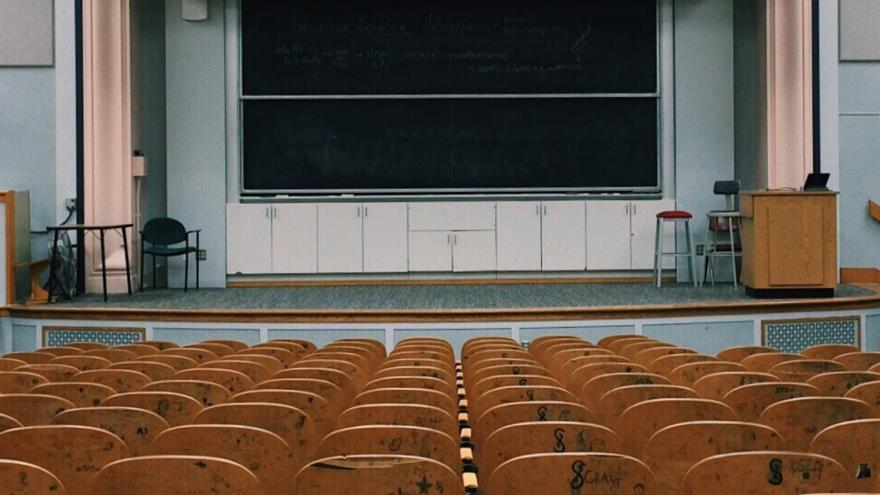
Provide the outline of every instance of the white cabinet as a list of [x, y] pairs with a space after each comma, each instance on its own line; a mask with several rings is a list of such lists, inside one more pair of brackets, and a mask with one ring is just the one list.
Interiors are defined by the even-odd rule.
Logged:
[[584, 270], [586, 266], [586, 232], [585, 203], [581, 201], [552, 201], [543, 203], [541, 207], [542, 219], [542, 268], [546, 271], [571, 271]]
[[[675, 204], [673, 200], [660, 200], [656, 201], [632, 201], [631, 218], [632, 240], [632, 262], [631, 269], [636, 270], [646, 270], [653, 269], [654, 263], [656, 228], [656, 215], [663, 211], [675, 209]], [[674, 223], [666, 222], [664, 226], [663, 237], [664, 251], [670, 252], [675, 250]], [[670, 256], [663, 259], [663, 268], [670, 269], [675, 268], [675, 260]], [[690, 222], [693, 229], [694, 222]]]
[[472, 202], [414, 202], [409, 204], [409, 229], [415, 231], [453, 231], [476, 230], [495, 230], [495, 202], [484, 202], [474, 201]]
[[408, 242], [407, 237], [407, 202], [397, 203], [367, 203], [363, 205], [363, 271], [370, 273], [382, 273], [403, 272], [407, 271]]
[[452, 271], [452, 233], [447, 231], [410, 231], [409, 236], [409, 272], [447, 272]]
[[318, 273], [354, 273], [363, 272], [363, 225], [362, 221], [363, 209], [362, 204], [344, 203], [320, 203], [318, 207]]
[[409, 236], [409, 272], [487, 272], [496, 270], [496, 258], [495, 231], [410, 231]]
[[279, 204], [272, 206], [272, 248], [271, 261], [273, 273], [316, 273], [318, 260], [317, 243], [317, 204]]
[[481, 272], [496, 271], [497, 267], [496, 260], [496, 244], [495, 231], [463, 231], [452, 233], [453, 255], [453, 272]]
[[542, 248], [541, 243], [541, 202], [498, 202], [497, 207], [497, 270], [502, 271], [541, 271]]
[[629, 270], [631, 266], [631, 237], [630, 218], [631, 204], [627, 201], [587, 201], [586, 206], [587, 251], [587, 270]]
[[272, 272], [271, 256], [272, 252], [272, 229], [271, 206], [263, 204], [228, 204], [227, 209], [227, 273], [234, 274], [263, 274]]

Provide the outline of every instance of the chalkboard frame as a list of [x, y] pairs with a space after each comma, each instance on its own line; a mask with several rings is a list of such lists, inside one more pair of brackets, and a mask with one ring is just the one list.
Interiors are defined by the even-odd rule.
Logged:
[[[243, 93], [244, 83], [243, 78], [241, 4], [243, 0], [237, 0], [237, 9], [235, 45], [237, 50], [235, 71], [237, 88], [236, 123], [238, 166], [238, 187], [240, 195], [252, 197], [287, 196], [319, 198], [323, 197], [348, 196], [405, 198], [410, 197], [492, 197], [547, 196], [620, 193], [624, 194], [653, 195], [662, 193], [664, 180], [664, 144], [668, 130], [664, 130], [664, 111], [670, 110], [664, 103], [665, 86], [663, 64], [664, 24], [663, 13], [667, 0], [655, 0], [656, 36], [655, 49], [655, 75], [656, 87], [654, 92], [632, 93], [552, 93], [456, 94], [326, 94], [248, 95]], [[370, 188], [348, 189], [247, 189], [244, 184], [245, 166], [244, 133], [244, 106], [246, 101], [259, 100], [282, 100], [419, 99], [515, 98], [534, 99], [547, 98], [622, 98], [652, 98], [656, 104], [656, 164], [655, 185], [642, 187], [542, 187], [512, 188], [497, 187], [485, 188]]]

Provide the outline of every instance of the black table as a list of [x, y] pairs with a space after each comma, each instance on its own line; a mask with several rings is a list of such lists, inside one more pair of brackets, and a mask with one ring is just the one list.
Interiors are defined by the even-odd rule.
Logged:
[[55, 285], [55, 264], [57, 256], [58, 242], [59, 233], [63, 231], [75, 231], [78, 233], [86, 233], [91, 232], [100, 239], [102, 268], [103, 298], [106, 302], [108, 298], [107, 287], [107, 274], [105, 250], [105, 235], [107, 231], [111, 231], [120, 233], [122, 238], [125, 256], [125, 265], [128, 295], [132, 294], [130, 275], [130, 266], [128, 250], [128, 238], [126, 229], [133, 228], [133, 224], [129, 223], [125, 224], [90, 225], [84, 224], [73, 224], [47, 227], [47, 231], [53, 234], [53, 243], [51, 256], [50, 269], [48, 284], [50, 302]]

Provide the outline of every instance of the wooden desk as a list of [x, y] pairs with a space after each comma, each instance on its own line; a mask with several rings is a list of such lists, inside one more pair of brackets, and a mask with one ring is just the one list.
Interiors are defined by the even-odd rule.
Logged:
[[755, 191], [741, 193], [743, 265], [742, 281], [750, 295], [757, 297], [833, 297], [837, 282], [837, 193], [829, 191], [813, 192], [791, 191]]

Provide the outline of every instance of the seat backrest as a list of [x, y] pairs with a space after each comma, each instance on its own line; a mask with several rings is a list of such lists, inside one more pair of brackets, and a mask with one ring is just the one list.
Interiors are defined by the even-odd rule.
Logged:
[[269, 370], [270, 376], [286, 368], [285, 364], [276, 358], [272, 356], [264, 354], [249, 354], [250, 349], [246, 349], [233, 355], [227, 356], [221, 359], [220, 361], [248, 361], [262, 366]]
[[772, 367], [768, 372], [777, 376], [782, 381], [806, 382], [814, 376], [824, 373], [840, 371], [846, 371], [846, 369], [842, 364], [829, 360], [802, 359], [783, 362]]
[[801, 354], [808, 359], [828, 360], [832, 360], [837, 356], [844, 354], [861, 351], [858, 347], [852, 345], [838, 344], [821, 344], [819, 345], [811, 346], [801, 351]]
[[437, 378], [429, 377], [407, 376], [400, 376], [394, 377], [389, 377], [371, 380], [364, 385], [363, 391], [387, 388], [413, 388], [436, 391], [451, 397], [455, 397], [456, 393], [452, 386], [447, 382]]
[[227, 345], [214, 342], [200, 342], [202, 343], [184, 345], [184, 348], [193, 348], [208, 351], [219, 357], [230, 355], [235, 353], [235, 350], [231, 347]]
[[469, 405], [477, 416], [497, 405], [516, 402], [555, 401], [577, 402], [577, 398], [569, 391], [561, 387], [541, 385], [529, 385], [523, 386], [515, 385], [492, 389], [487, 391]]
[[799, 354], [784, 353], [778, 352], [769, 352], [767, 353], [758, 353], [747, 356], [740, 361], [748, 370], [759, 372], [768, 372], [774, 366], [783, 362], [797, 360], [802, 360], [803, 356]]
[[819, 431], [831, 425], [847, 421], [870, 418], [874, 416], [872, 409], [865, 403], [856, 399], [832, 397], [804, 397], [777, 402], [768, 406], [758, 418], [758, 422], [773, 427], [784, 437], [787, 450], [806, 451], [814, 437]]
[[316, 353], [307, 356], [303, 359], [291, 365], [288, 369], [305, 368], [327, 368], [336, 370], [346, 374], [352, 378], [356, 387], [362, 386], [366, 378], [366, 372], [353, 362], [335, 359], [321, 359], [317, 358], [311, 359], [306, 359], [312, 356], [320, 356]]
[[15, 370], [15, 369], [29, 364], [23, 361], [16, 359], [8, 358], [4, 357], [0, 357], [0, 372], [11, 371]]
[[21, 422], [14, 418], [8, 415], [4, 414], [0, 414], [0, 432], [15, 428], [19, 428], [23, 426]]
[[669, 385], [670, 383], [668, 379], [660, 375], [649, 373], [611, 373], [597, 376], [584, 383], [579, 392], [580, 401], [593, 411], [596, 411], [599, 400], [606, 392], [619, 387], [637, 385]]
[[434, 359], [424, 358], [412, 359], [414, 358], [396, 358], [392, 356], [384, 360], [376, 371], [394, 367], [406, 366], [425, 367], [435, 367], [450, 372], [455, 372], [454, 368], [450, 366], [444, 361]]
[[624, 357], [613, 354], [597, 354], [599, 355], [583, 356], [568, 360], [559, 367], [557, 375], [561, 377], [566, 382], [566, 386], [571, 386], [570, 382], [573, 372], [582, 366], [599, 363], [627, 363], [631, 361]]
[[231, 339], [211, 339], [209, 340], [202, 341], [202, 343], [215, 344], [221, 344], [231, 348], [236, 352], [239, 352], [248, 348], [249, 346], [248, 344], [242, 341]]
[[169, 424], [155, 413], [142, 409], [126, 407], [103, 407], [96, 407], [71, 409], [61, 413], [54, 418], [53, 425], [70, 425], [87, 426], [102, 429], [114, 434], [124, 442], [132, 454], [136, 456], [148, 454], [150, 446], [155, 438], [163, 431], [169, 428]]
[[142, 235], [143, 240], [151, 244], [166, 246], [180, 243], [186, 241], [186, 229], [182, 223], [175, 219], [166, 217], [152, 218], [143, 226]]
[[836, 356], [833, 360], [843, 364], [848, 370], [855, 371], [867, 371], [873, 366], [880, 364], [880, 352], [852, 352]]
[[649, 370], [662, 375], [667, 376], [676, 368], [682, 365], [690, 363], [712, 361], [718, 361], [714, 356], [699, 354], [674, 354], [662, 356], [657, 358], [648, 365]]
[[693, 387], [697, 380], [709, 374], [721, 372], [746, 371], [745, 367], [738, 363], [733, 362], [715, 361], [700, 361], [698, 362], [688, 363], [677, 367], [670, 372], [668, 376], [671, 382], [678, 385], [689, 387]]
[[157, 351], [155, 347], [143, 344], [128, 344], [124, 345], [116, 346], [113, 348], [117, 349], [134, 352], [138, 357], [155, 354]]
[[187, 425], [164, 430], [156, 439], [152, 447], [152, 455], [175, 455], [206, 456], [226, 459], [244, 466], [258, 478], [266, 494], [294, 495], [291, 478], [296, 468], [290, 448], [282, 438], [267, 430], [248, 426], [232, 425]]
[[497, 388], [516, 385], [525, 386], [535, 386], [540, 385], [561, 387], [562, 385], [554, 378], [542, 375], [498, 375], [485, 378], [478, 382], [469, 384], [467, 388], [468, 397], [477, 400], [487, 391]]
[[500, 366], [527, 366], [544, 368], [543, 364], [532, 358], [526, 358], [513, 357], [509, 358], [495, 358], [485, 359], [474, 363], [465, 370], [463, 370], [463, 374], [468, 377], [481, 376], [484, 370], [490, 369], [494, 369]]
[[245, 355], [254, 356], [260, 355], [273, 357], [281, 363], [285, 368], [291, 364], [292, 364], [300, 359], [300, 356], [282, 347], [253, 347], [241, 352]]
[[17, 372], [26, 372], [38, 374], [44, 377], [50, 382], [64, 382], [69, 381], [72, 376], [80, 371], [72, 366], [57, 364], [46, 363], [44, 364], [38, 364], [26, 365], [16, 369]]
[[[67, 426], [53, 425], [49, 426], [26, 427], [8, 430], [0, 434], [0, 458], [20, 461], [34, 464], [54, 474], [65, 487], [69, 495], [93, 495], [90, 482], [93, 476], [103, 467], [112, 462], [128, 457], [130, 452], [121, 439], [105, 430], [86, 426]], [[132, 493], [125, 490], [116, 493]]]
[[428, 390], [419, 388], [380, 388], [364, 391], [354, 398], [352, 405], [357, 405], [391, 403], [396, 403], [419, 404], [437, 407], [451, 413], [456, 411], [457, 405], [448, 394], [432, 390]]
[[618, 354], [630, 360], [632, 360], [643, 350], [655, 348], [667, 347], [670, 345], [664, 342], [650, 341], [639, 341], [630, 343], [620, 349]]
[[741, 182], [738, 180], [721, 180], [715, 182], [713, 188], [713, 193], [717, 195], [723, 195], [725, 198], [725, 209], [731, 211], [735, 209], [735, 200], [741, 189]]
[[98, 356], [88, 356], [83, 354], [81, 355], [76, 355], [62, 356], [52, 359], [50, 362], [54, 364], [63, 364], [75, 367], [81, 371], [87, 371], [107, 368], [113, 363], [105, 358]]
[[661, 385], [628, 385], [614, 388], [605, 393], [595, 401], [593, 411], [599, 419], [611, 423], [628, 408], [633, 405], [644, 401], [665, 398], [689, 398], [696, 399], [701, 397], [690, 388], [674, 385]]
[[45, 352], [13, 352], [1, 356], [6, 359], [12, 359], [20, 361], [26, 364], [43, 364], [52, 361], [55, 357], [55, 355]]
[[195, 361], [198, 365], [210, 361], [216, 360], [220, 357], [213, 352], [207, 349], [186, 347], [188, 348], [171, 348], [161, 351], [161, 355], [180, 356], [185, 357]]
[[110, 347], [109, 345], [97, 342], [77, 342], [66, 344], [66, 347], [71, 347], [80, 349], [84, 351], [99, 349], [106, 349]]
[[584, 365], [576, 369], [569, 378], [569, 386], [579, 392], [585, 383], [598, 376], [609, 374], [631, 373], [644, 374], [650, 372], [646, 367], [632, 363], [607, 362]]
[[594, 422], [595, 416], [581, 404], [575, 402], [553, 401], [536, 401], [502, 404], [489, 409], [480, 415], [473, 424], [473, 440], [479, 447], [491, 433], [505, 426], [518, 423], [539, 421]]
[[0, 395], [0, 413], [14, 418], [25, 426], [49, 425], [56, 415], [66, 410], [76, 408], [74, 404], [63, 398], [50, 395], [32, 394], [12, 394]]
[[395, 425], [366, 425], [338, 429], [326, 436], [321, 442], [316, 453], [317, 458], [328, 457], [362, 455], [409, 455], [433, 459], [449, 467], [456, 472], [461, 470], [461, 462], [457, 441], [445, 433], [434, 429], [413, 426]]
[[727, 393], [740, 386], [755, 383], [762, 383], [778, 381], [777, 377], [768, 373], [753, 372], [745, 371], [727, 371], [708, 374], [699, 379], [693, 384], [693, 388], [701, 397], [713, 400], [723, 400]]
[[732, 408], [743, 421], [757, 421], [764, 409], [774, 403], [794, 398], [817, 396], [819, 391], [814, 387], [803, 383], [773, 381], [743, 385], [735, 388], [726, 394], [722, 401]]
[[0, 372], [0, 394], [7, 394], [26, 393], [35, 387], [50, 382], [42, 375], [30, 372], [8, 371]]
[[811, 443], [809, 451], [829, 457], [838, 461], [851, 476], [853, 480], [852, 490], [857, 491], [869, 492], [877, 490], [877, 475], [880, 470], [880, 419], [864, 419], [839, 423], [828, 427], [822, 430], [816, 435]]
[[128, 361], [136, 359], [138, 355], [132, 351], [115, 348], [108, 348], [106, 349], [95, 349], [84, 352], [84, 356], [92, 356], [104, 358], [113, 363], [124, 361]]
[[371, 378], [374, 380], [390, 377], [407, 376], [420, 376], [436, 378], [445, 381], [451, 385], [455, 385], [455, 374], [443, 369], [431, 367], [400, 366], [396, 367], [385, 368], [377, 371]]
[[315, 379], [330, 382], [343, 392], [346, 397], [355, 397], [357, 388], [352, 377], [341, 371], [335, 369], [319, 367], [297, 367], [295, 368], [289, 368], [275, 374], [271, 379]]
[[190, 397], [194, 399], [204, 407], [208, 407], [227, 402], [232, 394], [224, 387], [214, 382], [198, 380], [183, 380], [173, 379], [168, 380], [152, 382], [146, 385], [141, 391], [144, 392], [172, 392], [182, 394]]
[[819, 390], [819, 394], [826, 396], [843, 397], [853, 388], [863, 383], [880, 381], [880, 373], [863, 371], [859, 372], [849, 371], [843, 372], [831, 372], [819, 374], [810, 378], [807, 383], [814, 386]]
[[11, 460], [0, 460], [0, 484], [3, 488], [5, 495], [66, 495], [67, 492], [57, 477], [45, 469], [34, 464]]
[[220, 359], [199, 365], [199, 368], [222, 369], [237, 371], [244, 374], [255, 384], [267, 380], [272, 376], [272, 372], [267, 368], [261, 364], [244, 360], [236, 360], [229, 358]]
[[437, 429], [453, 438], [459, 437], [459, 429], [457, 419], [449, 412], [436, 407], [416, 404], [368, 404], [349, 408], [342, 412], [337, 421], [337, 428], [344, 428], [356, 426], [375, 425], [392, 425], [415, 426]]
[[488, 479], [485, 495], [530, 495], [538, 493], [556, 494], [581, 493], [593, 493], [603, 495], [638, 495], [655, 493], [655, 481], [650, 469], [642, 462], [632, 457], [620, 454], [602, 453], [545, 453], [521, 456], [505, 462], [496, 469]]
[[176, 343], [168, 341], [154, 340], [146, 340], [139, 342], [139, 344], [146, 345], [153, 347], [159, 352], [163, 351], [167, 349], [175, 348], [179, 348], [181, 346]]
[[191, 396], [173, 392], [151, 391], [141, 391], [118, 394], [108, 398], [101, 405], [110, 406], [138, 408], [150, 411], [160, 416], [171, 426], [178, 426], [192, 423], [194, 419], [203, 408], [202, 404]]
[[764, 451], [760, 452], [743, 452], [723, 454], [707, 458], [697, 463], [689, 470], [684, 479], [682, 493], [686, 495], [704, 495], [710, 493], [748, 495], [784, 495], [800, 493], [838, 492], [845, 491], [849, 483], [849, 476], [838, 462], [830, 458], [814, 454], [780, 451]]
[[170, 379], [177, 371], [173, 366], [159, 362], [155, 362], [144, 360], [136, 360], [132, 361], [123, 361], [112, 364], [108, 369], [122, 369], [140, 372], [149, 377], [153, 381]]
[[280, 344], [294, 344], [299, 346], [307, 352], [305, 353], [311, 353], [317, 351], [317, 346], [313, 343], [309, 341], [301, 339], [274, 339], [265, 343], [256, 345], [270, 345], [274, 346]]
[[346, 495], [359, 493], [368, 494], [393, 493], [419, 493], [425, 495], [438, 495], [464, 492], [463, 483], [457, 473], [442, 463], [431, 459], [413, 456], [358, 455], [349, 457], [335, 457], [318, 459], [310, 463], [297, 474], [295, 480], [297, 495]]
[[50, 395], [63, 398], [71, 402], [78, 408], [99, 406], [106, 398], [116, 394], [116, 391], [109, 387], [100, 384], [84, 382], [65, 382], [61, 383], [46, 383], [33, 388], [31, 391], [32, 394]]
[[239, 464], [221, 458], [196, 456], [148, 456], [121, 460], [107, 465], [95, 476], [93, 495], [154, 495], [164, 493], [174, 493], [200, 495], [264, 495], [264, 491], [256, 476], [247, 469]]
[[765, 346], [741, 346], [739, 347], [734, 347], [725, 349], [719, 352], [716, 356], [719, 360], [725, 361], [740, 362], [747, 357], [755, 354], [764, 353], [771, 353], [778, 352], [776, 349]]
[[675, 494], [681, 493], [681, 485], [688, 470], [699, 461], [711, 456], [735, 452], [770, 450], [782, 450], [783, 441], [779, 433], [768, 427], [760, 424], [731, 421], [697, 421], [674, 424], [657, 431], [647, 442], [644, 452], [644, 460], [654, 472], [662, 493]]
[[479, 450], [478, 463], [482, 473], [492, 473], [498, 466], [511, 459], [524, 455], [557, 452], [598, 452], [623, 453], [620, 439], [611, 429], [594, 423], [550, 421], [535, 421], [511, 424], [502, 427], [490, 433]]
[[469, 373], [465, 378], [469, 383], [476, 383], [483, 379], [494, 376], [507, 375], [536, 375], [551, 376], [545, 367], [538, 365], [517, 364], [513, 365], [506, 365], [492, 366], [485, 368], [473, 373]]
[[329, 432], [335, 423], [337, 411], [332, 410], [328, 401], [315, 393], [298, 390], [257, 389], [240, 393], [230, 398], [229, 402], [233, 403], [256, 402], [279, 404], [291, 406], [301, 410], [307, 414], [311, 419], [320, 438]]
[[643, 366], [647, 367], [657, 358], [667, 355], [690, 354], [697, 354], [696, 350], [668, 345], [663, 347], [653, 347], [645, 349], [639, 352], [633, 357], [632, 361]]
[[281, 378], [266, 381], [256, 386], [253, 390], [295, 390], [309, 392], [318, 395], [327, 401], [330, 409], [336, 415], [354, 398], [345, 394], [339, 387], [327, 380], [307, 378]]
[[141, 361], [156, 362], [169, 365], [177, 371], [197, 367], [199, 363], [195, 360], [184, 356], [177, 356], [169, 354], [149, 354], [151, 355], [139, 356], [135, 361]]
[[604, 339], [599, 341], [598, 346], [606, 348], [618, 354], [625, 347], [633, 343], [640, 342], [655, 342], [655, 340], [645, 336], [630, 335], [625, 337], [611, 341], [603, 342]]
[[253, 381], [246, 375], [242, 372], [228, 369], [216, 368], [200, 368], [196, 367], [180, 371], [171, 378], [174, 380], [192, 380], [213, 382], [223, 387], [232, 394], [252, 389], [254, 385]]
[[75, 375], [70, 379], [73, 381], [79, 381], [97, 383], [111, 387], [119, 393], [131, 392], [141, 390], [144, 386], [152, 381], [148, 376], [142, 373], [135, 371], [120, 369], [97, 369], [95, 370], [83, 371]]
[[85, 352], [81, 349], [70, 347], [44, 347], [36, 350], [36, 352], [44, 353], [48, 353], [53, 355], [57, 357], [61, 356], [70, 355], [77, 355]]

